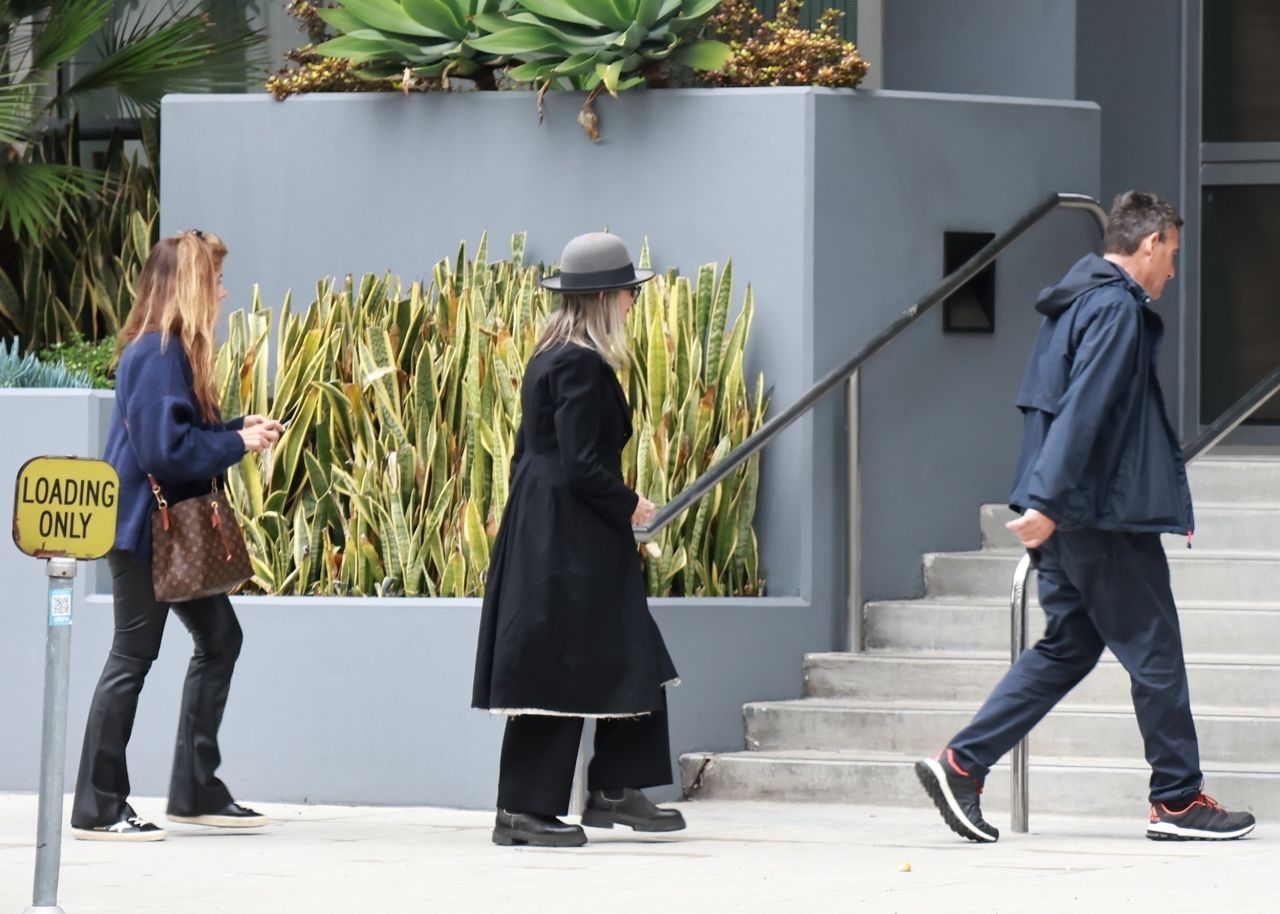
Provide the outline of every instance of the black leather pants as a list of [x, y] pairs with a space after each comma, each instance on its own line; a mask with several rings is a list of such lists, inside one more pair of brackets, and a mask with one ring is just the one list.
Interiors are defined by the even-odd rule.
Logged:
[[146, 674], [158, 653], [170, 608], [192, 635], [194, 648], [183, 691], [168, 806], [169, 813], [194, 816], [219, 811], [232, 801], [231, 794], [215, 774], [221, 760], [217, 737], [236, 661], [242, 644], [242, 633], [229, 599], [223, 594], [171, 606], [155, 600], [150, 565], [118, 550], [108, 556], [113, 582], [115, 632], [111, 649], [93, 697], [87, 721], [71, 818], [72, 826], [86, 828], [113, 824], [125, 816], [130, 787], [125, 755]]

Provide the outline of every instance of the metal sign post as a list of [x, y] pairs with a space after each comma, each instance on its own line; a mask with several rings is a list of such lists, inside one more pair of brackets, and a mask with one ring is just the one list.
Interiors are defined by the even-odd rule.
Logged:
[[66, 735], [66, 714], [69, 684], [73, 581], [76, 574], [76, 559], [49, 558], [45, 566], [48, 579], [48, 611], [40, 781], [37, 835], [37, 852], [32, 906], [26, 908], [26, 914], [64, 914], [57, 902], [61, 848]]
[[114, 544], [119, 479], [114, 469], [104, 461], [45, 457], [29, 460], [18, 472], [14, 503], [13, 538], [20, 551], [45, 560], [48, 583], [46, 651], [36, 861], [32, 904], [25, 914], [64, 914], [57, 902], [61, 848], [73, 594], [78, 559], [96, 559], [106, 554]]

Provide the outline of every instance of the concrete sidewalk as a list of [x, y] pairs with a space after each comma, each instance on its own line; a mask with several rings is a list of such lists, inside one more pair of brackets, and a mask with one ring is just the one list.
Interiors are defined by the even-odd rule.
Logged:
[[[431, 912], [538, 912], [595, 910], [615, 912], [928, 912], [934, 914], [977, 912], [1275, 912], [1280, 906], [1276, 869], [1280, 858], [1265, 829], [1240, 842], [1156, 843], [1143, 838], [1143, 808], [1125, 820], [1033, 817], [1031, 836], [1005, 835], [997, 845], [973, 846], [953, 836], [932, 810], [702, 801], [682, 805], [691, 828], [675, 835], [644, 837], [625, 830], [588, 830], [590, 845], [570, 850], [506, 849], [490, 845], [491, 813], [425, 808], [316, 807], [251, 804], [272, 816], [276, 823], [258, 833], [233, 833], [173, 825], [166, 843], [128, 845], [74, 841], [65, 833], [60, 902], [67, 914], [116, 914], [148, 912], [267, 914], [384, 911]], [[32, 795], [0, 795], [0, 914], [19, 914], [30, 903], [36, 800]], [[133, 803], [140, 813], [162, 823], [163, 801], [142, 799]], [[1002, 828], [1008, 815], [992, 816]]]

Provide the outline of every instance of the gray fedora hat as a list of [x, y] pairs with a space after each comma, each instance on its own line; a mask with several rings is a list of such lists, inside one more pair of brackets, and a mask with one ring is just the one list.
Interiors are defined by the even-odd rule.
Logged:
[[655, 273], [651, 270], [636, 270], [623, 240], [610, 233], [599, 232], [580, 235], [570, 240], [563, 250], [560, 261], [560, 274], [542, 279], [541, 286], [560, 292], [591, 292], [624, 288], [637, 285], [652, 278]]

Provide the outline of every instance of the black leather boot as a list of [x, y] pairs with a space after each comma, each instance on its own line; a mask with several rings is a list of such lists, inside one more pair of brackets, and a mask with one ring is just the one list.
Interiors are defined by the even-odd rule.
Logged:
[[493, 843], [503, 846], [525, 845], [543, 847], [577, 847], [587, 844], [586, 836], [581, 826], [564, 823], [556, 817], [530, 813], [517, 813], [498, 808], [492, 839]]
[[660, 808], [654, 804], [638, 789], [626, 788], [613, 791], [591, 791], [582, 818], [582, 824], [589, 827], [612, 828], [615, 824], [629, 826], [635, 831], [652, 832], [664, 832], [682, 830], [687, 826], [679, 810]]

